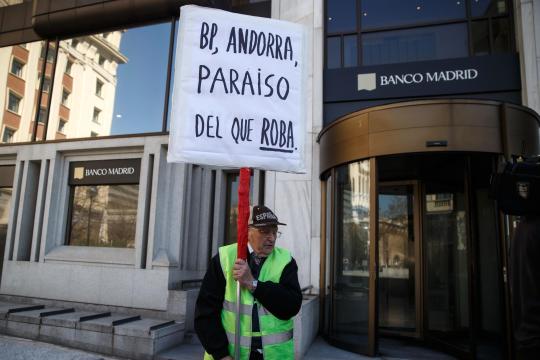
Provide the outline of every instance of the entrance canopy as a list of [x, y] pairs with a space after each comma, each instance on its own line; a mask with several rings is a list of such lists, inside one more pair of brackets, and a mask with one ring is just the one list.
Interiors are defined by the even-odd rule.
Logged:
[[403, 102], [366, 109], [344, 116], [323, 129], [317, 138], [320, 145], [320, 174], [335, 166], [355, 160], [377, 156], [395, 154], [440, 151], [465, 151], [499, 153], [528, 156], [540, 153], [540, 143], [539, 136], [540, 116], [532, 110], [523, 106], [493, 101], [463, 99], [435, 99]]

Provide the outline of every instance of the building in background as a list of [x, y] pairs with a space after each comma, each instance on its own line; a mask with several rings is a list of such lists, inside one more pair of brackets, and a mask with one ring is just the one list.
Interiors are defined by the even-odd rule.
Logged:
[[[47, 139], [60, 139], [110, 135], [111, 131], [118, 65], [127, 63], [127, 58], [119, 52], [122, 31], [116, 31], [103, 34], [91, 35], [60, 42], [58, 53], [56, 51], [56, 44], [39, 41], [0, 48], [0, 63], [4, 73], [0, 74], [1, 88], [5, 91], [0, 98], [0, 105], [3, 109], [1, 141], [5, 143], [24, 142], [44, 139], [43, 133], [47, 127]], [[44, 70], [45, 76], [40, 76]]]
[[[299, 357], [318, 331], [335, 346], [365, 354], [385, 353], [388, 336], [419, 342], [465, 358], [506, 358], [511, 352], [512, 339], [506, 277], [507, 251], [511, 228], [488, 195], [489, 177], [504, 156], [538, 154], [540, 29], [540, 5], [527, 0], [442, 0], [423, 2], [399, 0], [235, 1], [196, 2], [201, 4], [254, 15], [272, 17], [305, 25], [308, 33], [306, 154], [307, 174], [296, 175], [255, 170], [252, 176], [251, 203], [267, 203], [286, 224], [280, 244], [290, 249], [298, 263], [300, 286], [318, 297], [306, 299], [298, 321], [305, 323], [295, 332]], [[108, 1], [62, 2], [35, 0], [0, 6], [0, 82], [2, 129], [0, 152], [0, 245], [4, 251], [0, 292], [3, 298], [110, 308], [126, 311], [152, 311], [164, 317], [184, 319], [189, 333], [196, 288], [218, 246], [235, 241], [238, 170], [188, 164], [168, 164], [166, 160], [178, 8], [190, 1]]]

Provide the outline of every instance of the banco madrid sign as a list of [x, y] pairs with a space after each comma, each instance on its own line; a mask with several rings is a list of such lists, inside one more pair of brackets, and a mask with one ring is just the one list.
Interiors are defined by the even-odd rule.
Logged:
[[518, 92], [521, 88], [519, 65], [519, 60], [516, 54], [498, 54], [494, 55], [441, 60], [373, 65], [325, 70], [324, 97], [325, 102], [361, 101], [370, 100], [408, 98], [426, 96], [437, 96], [457, 94], [464, 96], [475, 93], [479, 94], [493, 92]]
[[373, 91], [379, 86], [383, 87], [386, 86], [419, 84], [426, 83], [456, 81], [473, 80], [477, 78], [479, 74], [479, 70], [472, 68], [468, 69], [462, 69], [441, 71], [429, 72], [419, 72], [411, 73], [378, 75], [374, 73], [357, 74], [357, 87], [358, 91]]

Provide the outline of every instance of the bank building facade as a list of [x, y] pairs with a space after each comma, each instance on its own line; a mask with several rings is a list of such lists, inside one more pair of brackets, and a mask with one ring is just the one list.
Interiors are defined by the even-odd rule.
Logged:
[[210, 259], [221, 245], [235, 242], [238, 169], [166, 162], [179, 6], [193, 4], [303, 24], [307, 33], [306, 173], [296, 175], [255, 169], [252, 174], [250, 204], [265, 203], [286, 223], [279, 245], [289, 248], [299, 265], [299, 280], [306, 299], [295, 321], [296, 356], [300, 359], [317, 335], [338, 348], [366, 355], [384, 354], [390, 343], [412, 343], [462, 358], [511, 358], [513, 345], [508, 280], [508, 251], [515, 219], [503, 215], [489, 195], [489, 178], [506, 157], [539, 155], [540, 93], [539, 75], [540, 33], [534, 22], [540, 22], [540, 3], [528, 0], [399, 1], [395, 0], [219, 0], [197, 1], [163, 0], [70, 0], [0, 0], [0, 304], [0, 333], [44, 340], [131, 358], [148, 358], [178, 344], [197, 341], [193, 331], [193, 311], [197, 292]]

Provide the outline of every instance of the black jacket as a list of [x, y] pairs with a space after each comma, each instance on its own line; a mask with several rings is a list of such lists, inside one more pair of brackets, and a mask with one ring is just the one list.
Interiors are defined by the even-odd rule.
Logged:
[[[219, 254], [212, 258], [202, 284], [196, 304], [194, 324], [195, 330], [205, 350], [217, 360], [229, 355], [227, 337], [221, 322], [221, 313], [226, 283], [220, 263]], [[298, 268], [293, 258], [290, 263], [286, 265], [282, 273], [279, 283], [268, 282], [259, 282], [253, 295], [266, 309], [279, 319], [286, 320], [296, 315], [300, 309], [302, 301], [302, 296], [297, 274]]]

